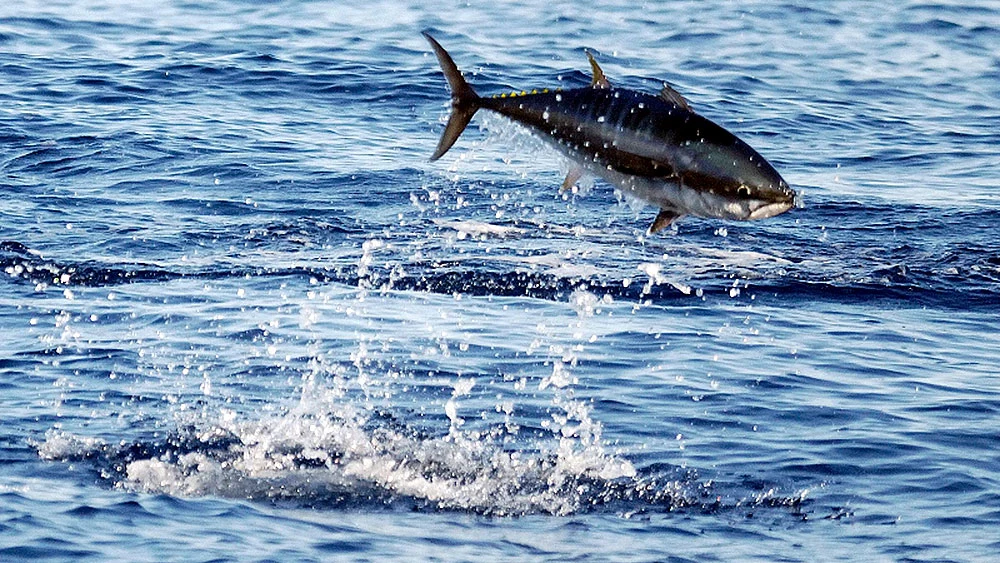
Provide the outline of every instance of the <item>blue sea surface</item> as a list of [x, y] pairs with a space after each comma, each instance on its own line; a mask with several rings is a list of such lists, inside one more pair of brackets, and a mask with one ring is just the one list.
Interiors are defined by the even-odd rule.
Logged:
[[[0, 7], [0, 561], [994, 561], [1000, 550], [1000, 9], [994, 1], [664, 2], [366, 2], [187, 0], [148, 2], [21, 0]], [[448, 89], [422, 31], [436, 35], [480, 94], [588, 85], [587, 49], [616, 86], [656, 93], [667, 80], [701, 113], [734, 132], [766, 156], [801, 195], [803, 205], [771, 220], [742, 223], [686, 218], [659, 234], [645, 235], [656, 210], [624, 199], [599, 180], [560, 195], [566, 163], [555, 151], [501, 117], [481, 114], [444, 159], [428, 162], [449, 111]]]

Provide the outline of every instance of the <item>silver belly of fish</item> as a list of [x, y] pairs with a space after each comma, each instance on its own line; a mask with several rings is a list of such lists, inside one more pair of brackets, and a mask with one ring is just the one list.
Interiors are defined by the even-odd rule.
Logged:
[[594, 167], [592, 171], [619, 189], [624, 195], [638, 199], [662, 209], [674, 211], [678, 215], [691, 215], [704, 218], [715, 218], [731, 220], [747, 220], [768, 218], [786, 211], [791, 207], [791, 203], [778, 203], [755, 199], [735, 199], [710, 192], [687, 187], [675, 179], [653, 178], [640, 177], [621, 173], [605, 167]]

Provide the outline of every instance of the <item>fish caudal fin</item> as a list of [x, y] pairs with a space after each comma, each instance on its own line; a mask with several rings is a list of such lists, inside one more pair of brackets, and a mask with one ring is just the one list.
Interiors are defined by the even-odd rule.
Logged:
[[465, 129], [480, 106], [480, 98], [464, 78], [447, 51], [427, 32], [423, 32], [424, 37], [430, 42], [450, 88], [452, 96], [452, 112], [436, 149], [430, 160], [437, 160], [447, 152]]

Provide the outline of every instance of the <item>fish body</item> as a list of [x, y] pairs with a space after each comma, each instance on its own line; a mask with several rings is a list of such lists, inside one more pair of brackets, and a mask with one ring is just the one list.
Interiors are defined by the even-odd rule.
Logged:
[[562, 187], [569, 188], [585, 173], [599, 176], [626, 193], [661, 209], [649, 230], [655, 233], [683, 215], [734, 220], [762, 219], [783, 213], [794, 205], [796, 195], [771, 164], [747, 144], [722, 127], [693, 111], [686, 99], [667, 85], [659, 96], [611, 86], [595, 60], [588, 54], [595, 77], [590, 87], [555, 91], [544, 90], [481, 98], [463, 78], [448, 53], [426, 32], [452, 90], [453, 110], [432, 161], [448, 151], [479, 108], [493, 111], [525, 126], [566, 155], [573, 164]]

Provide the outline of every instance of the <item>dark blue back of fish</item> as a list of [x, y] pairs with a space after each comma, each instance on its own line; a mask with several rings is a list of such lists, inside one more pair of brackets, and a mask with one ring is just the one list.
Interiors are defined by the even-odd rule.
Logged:
[[483, 107], [493, 110], [552, 138], [566, 152], [603, 164], [607, 164], [622, 172], [640, 176], [658, 177], [673, 175], [673, 170], [663, 168], [666, 163], [652, 155], [639, 155], [619, 145], [625, 136], [645, 137], [668, 143], [680, 142], [686, 123], [693, 119], [707, 121], [695, 114], [646, 93], [620, 89], [581, 88], [572, 90], [499, 98], [483, 99]]

